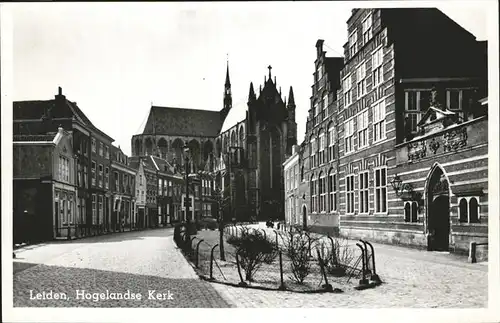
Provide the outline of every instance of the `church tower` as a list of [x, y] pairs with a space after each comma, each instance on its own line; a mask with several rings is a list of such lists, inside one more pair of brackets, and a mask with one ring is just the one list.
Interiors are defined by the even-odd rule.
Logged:
[[223, 109], [220, 111], [221, 115], [221, 119], [224, 120], [228, 114], [232, 106], [231, 84], [230, 81], [229, 74], [229, 70], [228, 61], [227, 63], [226, 78], [224, 88]]
[[291, 85], [290, 88], [287, 107], [288, 117], [287, 123], [288, 123], [287, 145], [286, 150], [287, 155], [291, 155], [292, 151], [292, 147], [297, 144], [297, 125], [295, 119], [295, 111], [296, 107], [294, 99], [293, 89]]

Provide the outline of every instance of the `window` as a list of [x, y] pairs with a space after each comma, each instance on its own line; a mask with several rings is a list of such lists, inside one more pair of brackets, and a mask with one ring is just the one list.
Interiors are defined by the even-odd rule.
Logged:
[[379, 102], [373, 105], [373, 141], [376, 142], [385, 139], [386, 135], [385, 122], [386, 111], [385, 106], [385, 99], [384, 99]]
[[139, 175], [139, 185], [142, 186], [143, 185], [142, 176], [143, 175]]
[[383, 48], [380, 48], [374, 52], [372, 56], [372, 88], [376, 87], [377, 86], [383, 82]]
[[59, 180], [66, 182], [69, 182], [69, 160], [67, 157], [63, 156], [59, 156]]
[[345, 153], [349, 153], [353, 151], [354, 149], [354, 118], [349, 119], [351, 120], [346, 121], [344, 126], [345, 128]]
[[98, 200], [99, 206], [98, 204], [99, 210], [99, 224], [103, 224], [103, 217], [104, 219], [103, 212], [103, 196], [101, 195], [99, 195]]
[[365, 44], [371, 39], [372, 35], [372, 16], [370, 13], [363, 21], [362, 25], [363, 39], [363, 44]]
[[162, 179], [158, 179], [158, 195], [162, 195]]
[[375, 204], [375, 213], [383, 213], [387, 212], [387, 193], [386, 184], [387, 180], [386, 175], [386, 167], [375, 169], [375, 186], [374, 190]]
[[363, 172], [359, 173], [359, 182], [358, 180], [359, 194], [358, 205], [359, 213], [368, 213], [369, 209], [369, 205], [368, 186], [368, 172]]
[[83, 185], [82, 180], [82, 166], [78, 161], [77, 164], [77, 186], [81, 187]]
[[479, 209], [478, 200], [476, 197], [464, 197], [460, 199], [459, 206], [459, 223], [480, 223], [478, 213]]
[[320, 112], [320, 108], [319, 101], [316, 101], [314, 104], [314, 116], [316, 117]]
[[413, 90], [411, 91], [405, 91], [405, 116], [406, 128], [409, 132], [413, 133], [417, 132], [417, 125], [420, 120], [422, 115], [426, 112], [430, 105], [430, 91], [426, 90], [422, 90], [418, 91]]
[[310, 186], [310, 194], [311, 198], [310, 203], [310, 208], [313, 213], [317, 211], [316, 208], [316, 202], [317, 198], [316, 193], [317, 195], [316, 180], [314, 175], [315, 174], [311, 175]]
[[319, 164], [323, 164], [326, 161], [324, 157], [325, 157], [325, 134], [322, 130], [319, 136]]
[[412, 201], [411, 212], [411, 221], [414, 223], [418, 222], [418, 203], [414, 201], [413, 203]]
[[366, 94], [366, 71], [364, 62], [357, 68], [356, 72], [357, 92], [357, 97], [358, 99], [362, 97], [362, 96]]
[[328, 136], [329, 146], [328, 150], [329, 160], [333, 160], [335, 156], [334, 153], [334, 147], [336, 140], [336, 136], [334, 127], [332, 122], [328, 130]]
[[320, 64], [317, 69], [317, 81], [321, 80], [323, 76], [323, 66]]
[[96, 153], [94, 152], [96, 152], [96, 142], [95, 138], [92, 138], [91, 140], [92, 152]]
[[344, 107], [348, 107], [352, 102], [352, 84], [351, 75], [348, 75], [347, 77], [343, 79], [342, 90], [343, 90], [344, 98]]
[[115, 183], [114, 190], [117, 192], [119, 192], [119, 176], [118, 172], [115, 171], [114, 174]]
[[83, 167], [83, 176], [82, 181], [84, 189], [85, 188], [87, 188], [87, 184], [88, 174], [87, 167], [85, 164]]
[[298, 165], [297, 163], [294, 167], [294, 188], [296, 189], [298, 186]]
[[305, 170], [303, 165], [301, 168], [301, 173], [300, 178], [301, 176], [301, 181], [304, 181], [304, 172]]
[[461, 110], [462, 92], [461, 90], [455, 89], [450, 89], [446, 91], [446, 107], [451, 110]]
[[358, 114], [357, 116], [358, 144], [358, 148], [362, 148], [367, 146], [368, 144], [368, 109], [365, 109], [365, 111]]
[[325, 112], [324, 113], [324, 120], [328, 115], [328, 93], [326, 93], [323, 97], [323, 108]]
[[357, 50], [357, 30], [354, 30], [349, 36], [348, 41], [349, 53], [349, 57], [350, 57], [354, 56]]
[[349, 175], [347, 176], [346, 177], [346, 213], [350, 213], [350, 214], [354, 213], [354, 175]]
[[97, 224], [97, 220], [96, 199], [96, 195], [94, 194], [92, 194], [92, 224], [95, 225]]
[[469, 200], [469, 223], [479, 223], [478, 209], [479, 209], [477, 198], [473, 197]]
[[109, 159], [109, 146], [106, 145], [105, 148], [105, 158], [108, 159]]
[[319, 201], [319, 211], [322, 212], [326, 212], [326, 193], [327, 195], [326, 186], [326, 177], [324, 172], [321, 172], [319, 176], [319, 186], [318, 184], [320, 198]]
[[93, 160], [91, 166], [92, 185], [93, 186], [97, 185], [96, 184], [96, 175], [97, 177], [96, 170], [96, 164]]
[[336, 177], [336, 173], [335, 175], [332, 168], [329, 173], [328, 179], [328, 183], [329, 201], [330, 212], [333, 212], [337, 211], [337, 194]]
[[99, 187], [103, 188], [103, 165], [101, 164], [99, 164]]
[[313, 137], [311, 140], [311, 155], [312, 165], [310, 166], [315, 167], [316, 165], [316, 156], [315, 156], [317, 148], [316, 145], [316, 139]]
[[85, 203], [86, 203], [84, 198], [81, 198], [80, 201], [80, 224], [86, 224], [86, 207]]
[[109, 169], [107, 166], [105, 169], [105, 175], [104, 184], [106, 189], [109, 189]]
[[102, 142], [100, 142], [99, 145], [99, 155], [102, 156], [103, 156], [103, 146], [104, 146]]
[[409, 222], [414, 223], [418, 222], [418, 203], [415, 201], [412, 202], [408, 201], [409, 202], [405, 202], [404, 214], [405, 222]]

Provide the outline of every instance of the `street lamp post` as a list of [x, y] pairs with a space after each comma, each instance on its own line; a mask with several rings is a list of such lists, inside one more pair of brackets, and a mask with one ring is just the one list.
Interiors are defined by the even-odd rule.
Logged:
[[186, 242], [190, 241], [190, 227], [189, 210], [190, 206], [189, 191], [189, 168], [188, 164], [189, 162], [189, 158], [188, 154], [189, 152], [189, 148], [186, 144], [186, 146], [184, 146], [185, 157], [184, 155], [185, 161], [186, 185], [186, 194], [184, 202], [185, 211], [186, 231]]

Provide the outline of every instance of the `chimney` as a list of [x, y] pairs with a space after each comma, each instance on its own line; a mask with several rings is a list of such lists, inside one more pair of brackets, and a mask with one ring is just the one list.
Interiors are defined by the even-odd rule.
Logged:
[[62, 89], [59, 85], [58, 90], [58, 95], [62, 95]]
[[59, 125], [58, 129], [58, 133], [63, 134], [63, 129], [61, 125]]

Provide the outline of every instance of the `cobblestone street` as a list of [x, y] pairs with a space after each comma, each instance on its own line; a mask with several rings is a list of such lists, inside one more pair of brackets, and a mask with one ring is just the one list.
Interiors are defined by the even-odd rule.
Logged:
[[[442, 253], [435, 253], [379, 244], [374, 244], [377, 263], [377, 272], [385, 283], [376, 288], [362, 291], [347, 289], [341, 294], [306, 294], [238, 288], [199, 280], [191, 267], [177, 249], [172, 238], [173, 229], [158, 229], [146, 231], [131, 232], [65, 242], [56, 242], [26, 247], [16, 251], [14, 262], [14, 306], [65, 307], [247, 307], [285, 307], [370, 308], [410, 307], [433, 308], [477, 308], [487, 306], [487, 266], [483, 264], [468, 264], [465, 257]], [[94, 300], [92, 293], [126, 293], [128, 289], [132, 293], [141, 293], [143, 299]], [[39, 292], [64, 293], [66, 300], [44, 299], [31, 299]], [[77, 298], [76, 290], [85, 291], [84, 295]], [[149, 292], [154, 290], [154, 299], [150, 298]], [[156, 297], [158, 293], [163, 295], [164, 300]]]
[[[55, 242], [27, 247], [16, 251], [13, 273], [14, 306], [60, 307], [230, 307], [229, 303], [222, 299], [209, 283], [199, 280], [190, 266], [176, 248], [172, 238], [173, 229], [157, 229], [144, 231], [122, 233], [71, 241]], [[134, 294], [141, 293], [141, 299], [97, 300], [95, 293], [109, 293], [108, 298], [113, 298], [112, 292], [125, 294], [128, 290]], [[67, 298], [66, 300], [47, 299], [31, 299], [44, 292]]]

